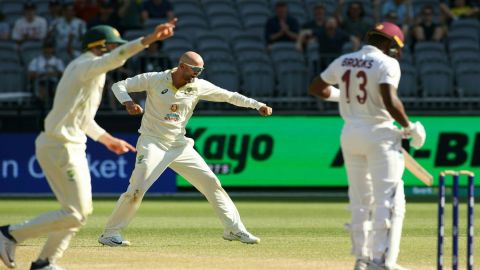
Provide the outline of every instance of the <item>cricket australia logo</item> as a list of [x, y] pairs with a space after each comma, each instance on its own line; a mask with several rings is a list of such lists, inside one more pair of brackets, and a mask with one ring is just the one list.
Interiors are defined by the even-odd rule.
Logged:
[[144, 155], [139, 155], [137, 158], [137, 164], [141, 164], [144, 159]]
[[186, 87], [185, 89], [181, 91], [184, 95], [191, 96], [196, 95], [198, 91], [197, 92], [197, 88], [193, 87]]
[[69, 181], [74, 182], [75, 180], [75, 171], [73, 169], [69, 169], [68, 171], [67, 169], [66, 175], [67, 173], [67, 177]]

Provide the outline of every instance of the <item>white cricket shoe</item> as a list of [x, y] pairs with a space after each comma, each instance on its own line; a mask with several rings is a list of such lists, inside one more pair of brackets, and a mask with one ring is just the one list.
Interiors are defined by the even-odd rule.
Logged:
[[8, 230], [8, 226], [2, 226], [4, 227], [0, 227], [0, 258], [3, 262], [8, 268], [16, 268], [15, 257], [16, 243], [8, 238], [4, 235], [3, 231]]
[[405, 268], [399, 265], [395, 265], [391, 267], [388, 267], [384, 265], [379, 265], [374, 262], [370, 262], [369, 261], [367, 270], [410, 270], [407, 268]]
[[120, 235], [108, 236], [101, 235], [98, 239], [98, 242], [104, 245], [112, 247], [129, 246], [132, 244], [128, 241], [123, 239]]
[[364, 260], [366, 259], [357, 258], [354, 266], [354, 270], [367, 270], [368, 265], [368, 261]]
[[257, 237], [246, 231], [239, 231], [235, 233], [231, 231], [225, 231], [223, 235], [223, 239], [230, 241], [239, 241], [243, 243], [250, 244], [257, 244], [260, 242], [260, 238]]

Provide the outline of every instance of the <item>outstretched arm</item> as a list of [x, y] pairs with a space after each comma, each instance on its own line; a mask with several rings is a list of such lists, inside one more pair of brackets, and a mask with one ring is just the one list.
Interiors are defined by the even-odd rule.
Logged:
[[83, 78], [87, 80], [94, 76], [104, 73], [122, 66], [126, 60], [143, 50], [146, 47], [154, 42], [166, 39], [172, 36], [177, 20], [176, 18], [164, 24], [158, 25], [152, 33], [145, 36], [145, 37], [134, 40], [116, 48], [110, 52], [99, 57], [94, 57], [91, 61], [87, 62], [80, 67], [84, 75]]

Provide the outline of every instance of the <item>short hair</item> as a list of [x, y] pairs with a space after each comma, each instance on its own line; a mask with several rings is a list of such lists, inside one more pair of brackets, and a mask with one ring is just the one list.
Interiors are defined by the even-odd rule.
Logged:
[[281, 1], [277, 1], [275, 5], [275, 7], [283, 7], [287, 6], [287, 3], [284, 1], [279, 0]]

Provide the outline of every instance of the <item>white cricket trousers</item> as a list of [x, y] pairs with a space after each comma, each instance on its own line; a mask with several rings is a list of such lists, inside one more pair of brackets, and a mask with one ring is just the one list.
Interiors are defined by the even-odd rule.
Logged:
[[85, 151], [86, 147], [85, 144], [81, 144], [63, 143], [49, 137], [43, 132], [36, 138], [36, 156], [50, 186], [61, 206], [60, 210], [44, 213], [34, 218], [19, 224], [10, 225], [10, 233], [19, 243], [29, 238], [37, 237], [41, 235], [48, 234], [48, 238], [38, 258], [43, 260], [48, 259], [52, 262], [61, 257], [68, 247], [70, 240], [78, 229], [86, 223], [86, 218], [92, 211], [92, 203], [91, 180]]
[[[346, 123], [342, 131], [341, 145], [349, 182], [349, 190], [350, 208], [352, 215], [350, 227], [352, 234], [353, 254], [359, 257], [372, 257], [388, 266], [395, 265], [398, 257], [402, 227], [405, 210], [405, 200], [402, 177], [404, 169], [404, 161], [401, 149], [401, 135], [398, 129], [392, 125], [383, 126]], [[369, 237], [373, 246], [369, 246]], [[369, 235], [370, 230], [373, 234]]]
[[110, 236], [119, 235], [121, 230], [126, 227], [133, 218], [138, 209], [145, 194], [152, 184], [157, 180], [167, 167], [169, 167], [182, 176], [205, 196], [224, 226], [225, 230], [230, 230], [234, 232], [245, 229], [236, 207], [226, 192], [221, 186], [220, 182], [216, 176], [211, 170], [204, 160], [193, 147], [193, 140], [188, 139], [188, 143], [182, 146], [167, 149], [157, 138], [145, 135], [141, 135], [138, 140], [137, 145], [137, 155], [135, 167], [132, 173], [127, 191], [121, 195], [105, 227], [104, 236]]

